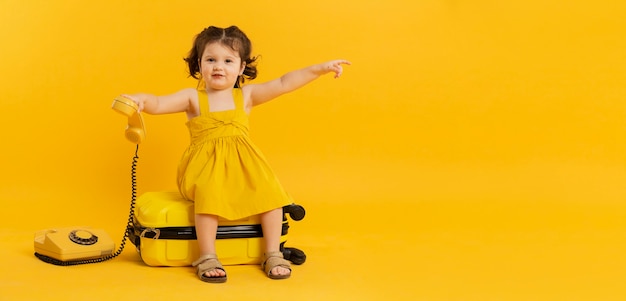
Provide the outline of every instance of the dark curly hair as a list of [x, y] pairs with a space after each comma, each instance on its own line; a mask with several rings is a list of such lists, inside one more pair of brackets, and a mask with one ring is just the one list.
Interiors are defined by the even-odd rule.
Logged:
[[252, 44], [244, 32], [240, 30], [237, 26], [231, 26], [227, 28], [222, 28], [211, 26], [206, 28], [194, 38], [193, 46], [185, 60], [189, 69], [189, 75], [196, 79], [200, 79], [200, 60], [205, 48], [209, 43], [218, 42], [226, 46], [239, 53], [242, 62], [245, 62], [245, 68], [242, 76], [239, 76], [234, 88], [239, 88], [246, 79], [251, 80], [257, 78], [257, 70], [256, 65], [257, 57], [251, 57]]

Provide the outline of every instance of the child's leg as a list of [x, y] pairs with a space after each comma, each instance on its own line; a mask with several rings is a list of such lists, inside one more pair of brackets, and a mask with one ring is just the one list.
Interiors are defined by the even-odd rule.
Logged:
[[[280, 252], [280, 241], [282, 232], [282, 228], [283, 214], [282, 208], [279, 208], [260, 214], [263, 233], [265, 244], [265, 253], [268, 254], [274, 252]], [[271, 274], [276, 275], [288, 275], [292, 272], [290, 269], [278, 266], [271, 270]]]
[[[195, 214], [195, 220], [196, 234], [200, 252], [201, 256], [213, 254], [216, 254], [215, 243], [216, 236], [217, 232], [218, 222], [218, 217], [214, 215], [202, 214]], [[225, 272], [220, 269], [215, 269], [205, 273], [205, 277], [218, 277], [225, 276]]]

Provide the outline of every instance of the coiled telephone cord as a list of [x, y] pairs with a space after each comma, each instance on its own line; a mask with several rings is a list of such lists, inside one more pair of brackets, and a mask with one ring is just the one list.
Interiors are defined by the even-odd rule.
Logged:
[[36, 253], [34, 255], [41, 260], [47, 263], [62, 266], [69, 266], [87, 264], [104, 262], [119, 256], [123, 250], [130, 233], [134, 227], [133, 223], [137, 191], [136, 170], [138, 159], [138, 150], [139, 146], [137, 143], [134, 157], [133, 157], [131, 169], [131, 196], [130, 211], [124, 235], [118, 249], [115, 253], [99, 258], [66, 261], [62, 261], [42, 254]]

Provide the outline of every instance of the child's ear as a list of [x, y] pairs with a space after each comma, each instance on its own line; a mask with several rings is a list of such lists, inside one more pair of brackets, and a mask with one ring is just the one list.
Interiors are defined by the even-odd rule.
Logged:
[[239, 75], [243, 75], [243, 73], [245, 69], [246, 63], [244, 62], [242, 62], [242, 65], [240, 70]]

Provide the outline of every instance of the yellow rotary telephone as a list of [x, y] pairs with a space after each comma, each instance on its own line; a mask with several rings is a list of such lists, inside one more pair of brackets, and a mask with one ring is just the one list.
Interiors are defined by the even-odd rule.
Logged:
[[114, 243], [104, 230], [92, 229], [88, 227], [59, 228], [36, 231], [34, 242], [35, 256], [45, 262], [57, 265], [66, 266], [102, 262], [116, 257], [123, 251], [125, 243], [132, 228], [133, 218], [136, 195], [136, 179], [135, 174], [137, 159], [138, 146], [145, 138], [145, 130], [142, 116], [138, 111], [137, 105], [130, 99], [120, 96], [112, 102], [112, 109], [128, 117], [128, 124], [125, 131], [125, 136], [128, 140], [137, 145], [132, 165], [132, 197], [129, 218], [123, 239], [118, 250], [114, 253]]

